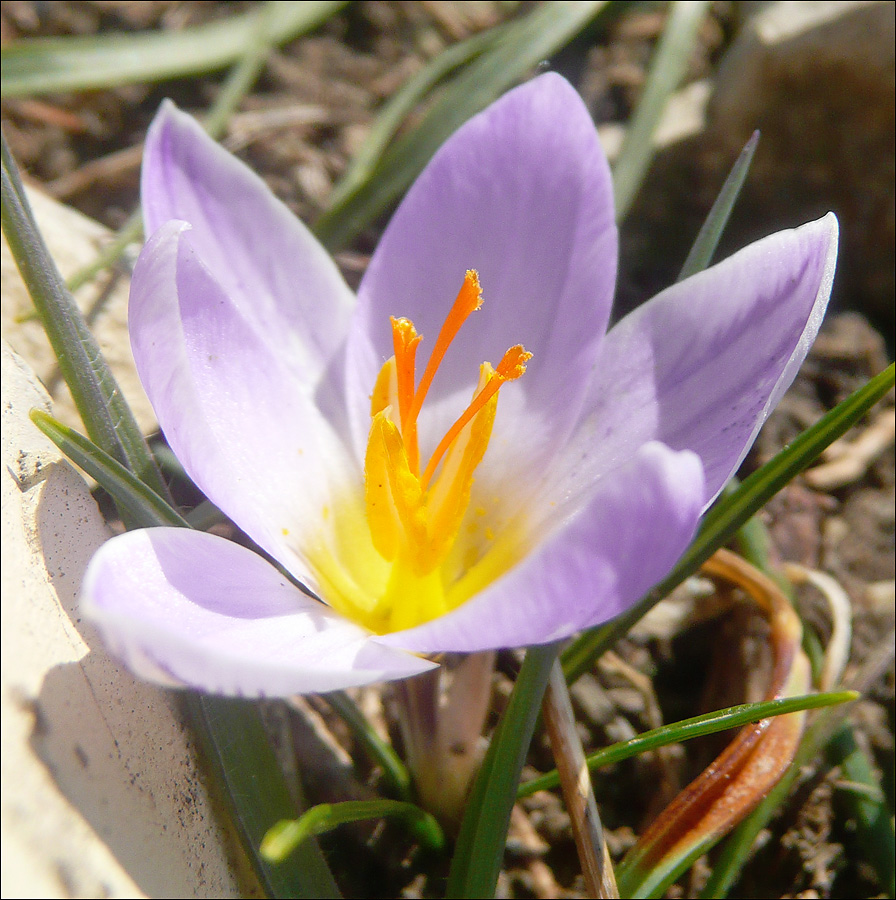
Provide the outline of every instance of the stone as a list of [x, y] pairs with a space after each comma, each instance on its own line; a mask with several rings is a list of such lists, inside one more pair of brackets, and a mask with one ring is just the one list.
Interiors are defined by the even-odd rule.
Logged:
[[[841, 244], [833, 303], [861, 310], [886, 333], [892, 332], [894, 280], [894, 41], [896, 4], [888, 2], [801, 2], [741, 5], [751, 11], [722, 62], [707, 97], [691, 88], [691, 102], [685, 113], [667, 110], [670, 116], [691, 126], [677, 129], [677, 139], [662, 146], [622, 232], [623, 275], [621, 309], [627, 309], [673, 281], [732, 164], [755, 128], [762, 134], [751, 171], [716, 258], [721, 258], [759, 237], [836, 211], [841, 224]], [[674, 123], [664, 122], [664, 132], [675, 132]]]
[[[53, 369], [48, 347], [40, 341], [39, 323], [16, 321], [24, 306], [17, 294], [18, 273], [10, 270], [4, 246], [3, 326], [20, 348], [34, 354], [41, 377], [3, 341], [2, 374], [3, 420], [2, 548], [2, 802], [2, 896], [81, 897], [237, 897], [257, 894], [251, 878], [234, 875], [241, 865], [233, 836], [219, 821], [205, 785], [190, 732], [185, 726], [177, 694], [136, 680], [107, 654], [94, 630], [79, 617], [78, 594], [89, 558], [110, 534], [85, 481], [29, 419], [31, 408], [51, 410], [51, 400], [41, 383]], [[121, 382], [136, 385], [120, 306], [114, 323], [113, 369]], [[50, 204], [50, 216], [68, 237], [71, 251], [80, 240], [89, 244], [96, 229], [78, 230], [81, 217]], [[62, 413], [54, 406], [53, 413], [77, 426], [71, 408]]]

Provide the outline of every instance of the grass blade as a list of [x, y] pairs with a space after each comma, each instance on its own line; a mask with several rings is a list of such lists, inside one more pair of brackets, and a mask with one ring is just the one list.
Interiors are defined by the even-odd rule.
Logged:
[[614, 192], [618, 220], [622, 220], [628, 212], [640, 187], [655, 152], [653, 135], [660, 120], [669, 96], [677, 89], [686, 70], [688, 60], [695, 43], [699, 27], [709, 8], [708, 0], [679, 0], [672, 4], [665, 30], [653, 57], [642, 96], [627, 129], [613, 173]]
[[273, 0], [266, 7], [243, 14], [177, 31], [161, 31], [127, 35], [111, 35], [23, 40], [3, 48], [0, 60], [0, 96], [7, 98], [61, 91], [103, 88], [198, 74], [223, 68], [242, 56], [261, 17], [269, 17], [267, 34], [273, 43], [280, 44], [313, 29], [342, 8], [346, 3], [316, 0], [299, 3]]
[[494, 734], [468, 800], [450, 869], [446, 898], [493, 898], [502, 862], [511, 812], [516, 796], [520, 773], [525, 760], [551, 670], [559, 649], [557, 644], [529, 647], [506, 709]]
[[856, 829], [855, 842], [862, 847], [864, 857], [876, 871], [880, 885], [889, 897], [896, 897], [896, 858], [893, 851], [896, 846], [892, 814], [887, 805], [884, 792], [868, 754], [857, 742], [853, 730], [848, 726], [843, 726], [835, 735], [828, 748], [828, 756], [834, 764], [840, 766], [842, 779], [855, 790], [843, 790], [845, 804], [849, 811], [849, 819], [855, 822]]
[[[766, 718], [853, 701], [860, 696], [854, 691], [836, 691], [739, 705], [684, 720], [647, 731], [630, 740], [613, 744], [588, 755], [586, 761], [589, 770], [593, 771], [658, 748], [750, 724]], [[518, 798], [522, 799], [541, 790], [549, 790], [560, 785], [559, 774], [554, 770], [522, 784], [518, 791]]]
[[88, 439], [41, 410], [34, 409], [30, 415], [33, 422], [67, 456], [113, 497], [119, 510], [127, 513], [134, 524], [140, 527], [171, 526], [188, 527], [188, 523], [179, 513], [123, 466]]
[[759, 131], [755, 131], [741, 152], [726, 180], [702, 226], [679, 274], [678, 282], [708, 267], [749, 171], [760, 137]]
[[507, 26], [498, 26], [448, 47], [411, 78], [389, 101], [379, 113], [365, 141], [352, 159], [346, 172], [334, 188], [328, 200], [330, 208], [340, 206], [343, 201], [371, 177], [385, 150], [405, 118], [430, 90], [454, 70], [467, 63], [497, 41]]
[[399, 818], [421, 845], [431, 850], [441, 850], [446, 842], [441, 827], [432, 815], [413, 803], [386, 799], [363, 801], [348, 801], [316, 805], [297, 819], [278, 821], [266, 834], [261, 845], [261, 855], [270, 862], [281, 863], [297, 850], [305, 841], [316, 835], [326, 833], [342, 824], [386, 817]]
[[382, 768], [386, 782], [397, 797], [408, 801], [412, 795], [411, 777], [406, 766], [387, 742], [382, 739], [375, 729], [348, 695], [341, 691], [334, 691], [325, 695], [326, 700], [347, 725], [355, 738], [365, 749], [376, 763]]
[[[280, 820], [295, 817], [296, 809], [268, 740], [255, 702], [191, 693], [185, 695], [192, 722], [198, 732], [205, 759], [224, 791], [231, 815], [246, 847], [259, 848], [266, 833]], [[340, 892], [315, 841], [309, 839], [281, 864], [272, 865], [256, 851], [248, 855], [263, 886], [270, 897], [310, 900], [341, 897]]]

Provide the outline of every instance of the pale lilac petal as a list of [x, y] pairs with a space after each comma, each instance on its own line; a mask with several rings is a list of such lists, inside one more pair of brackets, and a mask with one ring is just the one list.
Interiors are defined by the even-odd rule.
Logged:
[[304, 225], [270, 191], [257, 175], [208, 137], [196, 121], [166, 101], [147, 134], [142, 175], [141, 196], [148, 235], [172, 219], [186, 221], [193, 227], [191, 239], [198, 255], [272, 354], [288, 362], [309, 382], [317, 379], [344, 339], [354, 298], [330, 257]]
[[762, 239], [708, 270], [671, 287], [621, 321], [609, 332], [602, 346], [590, 397], [591, 409], [557, 467], [573, 493], [616, 466], [645, 441], [656, 439], [676, 449], [691, 449], [701, 457], [706, 475], [707, 504], [715, 497], [740, 464], [759, 429], [793, 379], [817, 334], [830, 294], [837, 249], [837, 220], [832, 214], [818, 221]]
[[[508, 348], [521, 342], [534, 355], [526, 376], [503, 391], [491, 460], [542, 459], [554, 452], [577, 417], [597, 348], [608, 322], [616, 273], [617, 243], [610, 173], [591, 118], [576, 91], [558, 75], [548, 73], [512, 91], [461, 127], [441, 148], [408, 193], [385, 232], [359, 290], [359, 307], [350, 339], [349, 392], [355, 400], [354, 439], [363, 446], [369, 426], [368, 398], [378, 367], [392, 354], [389, 315], [409, 317], [425, 339], [417, 355], [423, 365], [468, 268], [480, 272], [484, 306], [470, 318], [444, 362], [425, 407], [421, 428], [425, 450], [468, 402], [482, 361], [496, 363]], [[441, 408], [444, 398], [454, 401], [451, 410]]]
[[159, 528], [131, 532], [109, 540], [93, 558], [85, 578], [82, 609], [98, 628], [106, 643], [137, 675], [166, 684], [191, 687], [215, 693], [250, 697], [285, 696], [303, 692], [321, 692], [413, 675], [434, 667], [429, 661], [373, 643], [368, 632], [348, 622], [322, 604], [303, 593], [258, 555], [225, 539], [187, 529]]
[[303, 529], [318, 527], [335, 485], [341, 490], [347, 479], [364, 484], [359, 464], [346, 456], [343, 446], [309, 396], [310, 389], [280, 357], [270, 354], [254, 329], [213, 278], [191, 245], [192, 233], [180, 222], [164, 225], [148, 242], [134, 270], [130, 305], [130, 330], [137, 369], [171, 448], [199, 488], [262, 547], [298, 577], [308, 578], [307, 568], [299, 555]]
[[[699, 459], [691, 452], [674, 452], [658, 442], [641, 447], [630, 460], [594, 487], [586, 506], [518, 566], [450, 614], [419, 627], [377, 638], [385, 644], [419, 652], [442, 650], [470, 652], [485, 649], [547, 643], [608, 620], [626, 610], [669, 571], [693, 538], [703, 505], [704, 483]], [[575, 508], [577, 499], [571, 498], [570, 507]]]

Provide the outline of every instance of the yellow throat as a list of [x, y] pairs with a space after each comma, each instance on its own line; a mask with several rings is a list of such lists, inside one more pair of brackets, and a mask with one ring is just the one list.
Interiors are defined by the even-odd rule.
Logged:
[[[468, 591], [452, 591], [444, 565], [468, 511], [475, 471], [485, 454], [491, 435], [501, 386], [522, 376], [531, 357], [520, 344], [509, 349], [496, 367], [483, 362], [471, 402], [444, 435], [425, 465], [421, 464], [417, 430], [418, 418], [436, 372], [464, 322], [483, 303], [477, 273], [470, 270], [442, 327], [419, 382], [416, 386], [416, 350], [421, 339], [410, 319], [391, 318], [394, 354], [380, 369], [371, 398], [372, 421], [365, 458], [364, 513], [372, 545], [379, 560], [367, 560], [367, 572], [351, 578], [334, 572], [332, 556], [318, 571], [335, 589], [332, 604], [353, 620], [377, 633], [396, 631], [424, 623], [449, 611], [469, 597]], [[357, 527], [336, 522], [337, 529], [357, 533]], [[351, 543], [348, 534], [342, 534], [339, 544]], [[497, 564], [503, 571], [509, 564]]]

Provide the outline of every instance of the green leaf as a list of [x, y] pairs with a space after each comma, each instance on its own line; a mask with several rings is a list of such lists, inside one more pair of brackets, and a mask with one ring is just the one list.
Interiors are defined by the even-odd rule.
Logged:
[[172, 507], [123, 466], [84, 436], [63, 424], [45, 412], [36, 409], [31, 411], [30, 416], [35, 425], [75, 463], [113, 497], [120, 511], [128, 513], [134, 525], [141, 527], [172, 526], [188, 527], [186, 520]]
[[393, 793], [403, 800], [410, 800], [412, 794], [411, 777], [407, 768], [390, 745], [381, 738], [373, 726], [347, 694], [341, 691], [333, 691], [325, 695], [326, 700], [347, 725], [355, 738], [365, 749], [374, 761], [382, 768], [385, 779]]
[[875, 870], [881, 887], [888, 897], [896, 897], [896, 844], [892, 814], [887, 805], [885, 795], [869, 754], [857, 743], [852, 727], [844, 726], [837, 731], [828, 747], [828, 755], [832, 763], [840, 767], [841, 780], [850, 786], [841, 788], [844, 804], [847, 808], [849, 820], [855, 823], [855, 842], [862, 850], [863, 857]]
[[749, 171], [760, 137], [759, 131], [755, 131], [741, 152], [726, 180], [702, 226], [678, 277], [679, 282], [707, 268], [712, 258]]
[[562, 658], [566, 678], [571, 681], [591, 668], [595, 659], [616, 642], [650, 609], [686, 578], [691, 575], [779, 490], [814, 461], [824, 449], [845, 433], [894, 386], [894, 363], [890, 366], [820, 419], [765, 465], [745, 479], [735, 491], [721, 498], [705, 517], [700, 532], [669, 575], [632, 608], [611, 622], [583, 634], [567, 648]]
[[297, 819], [278, 821], [266, 834], [261, 844], [261, 854], [267, 860], [274, 863], [282, 863], [306, 841], [313, 836], [327, 832], [345, 823], [388, 817], [399, 818], [411, 832], [419, 843], [428, 849], [441, 850], [445, 843], [444, 835], [440, 826], [433, 816], [413, 803], [386, 799], [366, 801], [348, 801], [314, 806]]
[[123, 226], [116, 232], [109, 243], [105, 244], [94, 259], [74, 272], [67, 280], [66, 285], [69, 291], [74, 293], [83, 285], [93, 280], [97, 275], [117, 262], [128, 247], [138, 241], [142, 241], [143, 229], [143, 222], [142, 213], [139, 207], [131, 214]]
[[431, 105], [416, 128], [396, 141], [367, 178], [319, 219], [314, 229], [320, 239], [332, 250], [346, 245], [402, 194], [440, 146], [460, 125], [495, 99], [517, 81], [529, 70], [566, 43], [606, 6], [606, 0], [582, 0], [578, 2], [562, 2], [557, 0], [536, 6], [528, 15], [507, 25], [496, 44], [458, 74]]
[[[281, 819], [294, 818], [297, 811], [269, 742], [256, 703], [249, 701], [188, 693], [185, 698], [194, 726], [198, 732], [206, 761], [225, 790], [225, 800], [230, 807], [231, 816], [246, 847], [259, 848], [266, 833]], [[315, 841], [310, 840], [303, 843], [290, 857], [280, 864], [272, 865], [257, 852], [250, 853], [250, 859], [262, 884], [269, 896], [277, 898], [340, 898], [340, 892]]]
[[449, 46], [406, 82], [396, 94], [389, 100], [378, 114], [364, 142], [350, 162], [348, 168], [329, 196], [328, 201], [330, 209], [340, 206], [347, 197], [373, 177], [375, 168], [403, 121], [413, 109], [437, 84], [454, 70], [467, 63], [495, 43], [504, 32], [507, 26], [499, 26]]
[[39, 315], [58, 362], [61, 373], [68, 386], [91, 440], [107, 453], [119, 461], [162, 497], [167, 497], [167, 489], [155, 465], [145, 440], [122, 393], [82, 315], [59, 273], [33, 218], [18, 172], [4, 137], [2, 141], [2, 227], [13, 256]]
[[509, 701], [491, 741], [481, 768], [473, 785], [459, 833], [449, 875], [446, 898], [493, 898], [502, 862], [511, 812], [516, 799], [518, 784], [553, 663], [557, 657], [559, 644], [529, 647]]
[[18, 41], [3, 48], [0, 58], [0, 97], [16, 97], [50, 92], [114, 87], [135, 82], [148, 82], [203, 73], [223, 68], [242, 56], [262, 17], [268, 17], [267, 32], [272, 43], [281, 44], [315, 28], [344, 6], [344, 2], [274, 0], [260, 9], [178, 31], [162, 31], [124, 35], [104, 35], [84, 37], [45, 38]]
[[[745, 725], [775, 716], [848, 702], [858, 699], [859, 693], [852, 691], [839, 691], [800, 696], [783, 699], [744, 704], [680, 721], [645, 732], [630, 740], [613, 744], [587, 756], [586, 761], [590, 771], [619, 762], [625, 759], [662, 747]], [[554, 770], [522, 784], [518, 791], [518, 799], [529, 796], [540, 790], [549, 790], [559, 785], [559, 774]]]
[[696, 43], [698, 29], [709, 8], [709, 0], [680, 0], [672, 4], [664, 32], [651, 62], [642, 96], [627, 128], [613, 172], [614, 194], [618, 221], [624, 218], [636, 196], [655, 152], [653, 136], [662, 116], [668, 98], [678, 87], [685, 73], [688, 61]]

